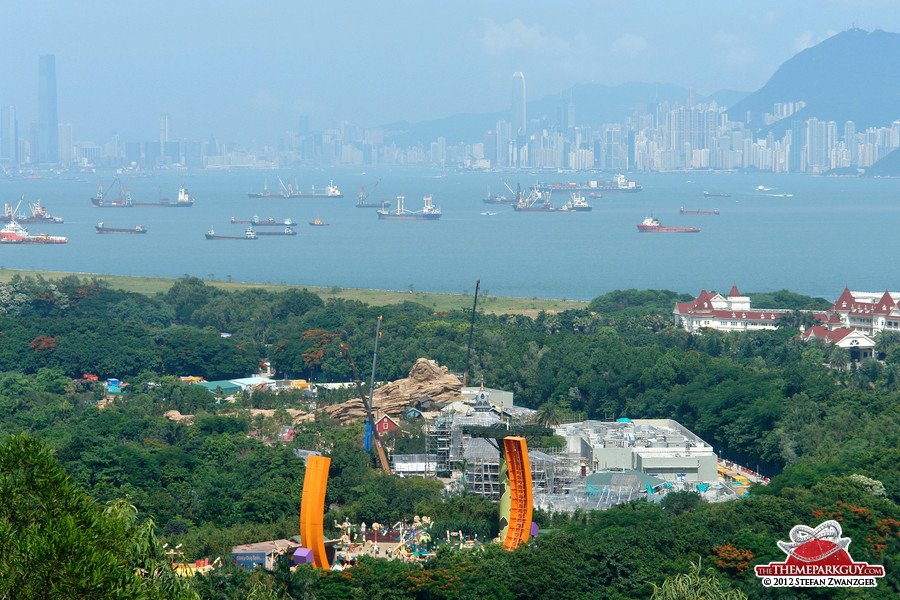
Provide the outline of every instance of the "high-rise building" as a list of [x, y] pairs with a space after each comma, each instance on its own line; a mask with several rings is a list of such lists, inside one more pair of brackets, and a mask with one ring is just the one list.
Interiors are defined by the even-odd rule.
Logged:
[[56, 165], [59, 160], [57, 93], [55, 55], [41, 55], [39, 59], [39, 88], [38, 127], [38, 141], [37, 162]]
[[521, 71], [513, 73], [512, 98], [512, 132], [514, 136], [524, 136], [527, 134], [526, 107], [526, 95], [524, 75]]
[[72, 163], [74, 158], [73, 147], [73, 129], [70, 123], [59, 124], [59, 131], [58, 135], [59, 143], [59, 163], [63, 165], [68, 165]]
[[4, 106], [0, 108], [0, 160], [16, 165], [19, 161], [18, 152], [18, 129], [16, 115], [16, 111], [14, 106]]
[[169, 114], [162, 114], [160, 118], [160, 133], [159, 138], [160, 152], [160, 156], [165, 156], [165, 145], [169, 140]]

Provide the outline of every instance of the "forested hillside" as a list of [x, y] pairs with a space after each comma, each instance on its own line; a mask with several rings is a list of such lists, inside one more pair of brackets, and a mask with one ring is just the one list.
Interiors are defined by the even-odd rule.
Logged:
[[[888, 335], [878, 340], [882, 362], [870, 359], [850, 368], [830, 368], [846, 362], [829, 345], [800, 343], [797, 329], [693, 336], [672, 326], [672, 304], [684, 299], [670, 292], [628, 290], [599, 297], [585, 310], [537, 316], [477, 314], [471, 379], [514, 391], [517, 405], [583, 412], [590, 418], [674, 418], [714, 445], [786, 471], [748, 500], [708, 507], [689, 494], [672, 494], [662, 506], [638, 502], [601, 513], [567, 516], [538, 513], [535, 521], [558, 530], [513, 553], [441, 554], [424, 568], [372, 561], [344, 575], [280, 573], [265, 581], [227, 570], [207, 578], [196, 590], [204, 598], [243, 597], [248, 585], [268, 586], [274, 597], [302, 597], [301, 588], [318, 597], [454, 598], [463, 596], [509, 598], [548, 597], [643, 598], [667, 576], [687, 571], [691, 560], [715, 567], [719, 577], [757, 597], [767, 597], [752, 573], [752, 565], [779, 556], [776, 544], [794, 524], [819, 522], [823, 515], [840, 516], [853, 545], [853, 559], [885, 564], [888, 575], [874, 594], [892, 598], [898, 589], [897, 504], [900, 494], [900, 341]], [[417, 357], [429, 357], [457, 372], [464, 368], [469, 314], [435, 313], [416, 303], [374, 308], [358, 302], [326, 301], [304, 290], [223, 292], [192, 278], [179, 280], [165, 293], [150, 298], [71, 277], [60, 280], [17, 279], [0, 287], [0, 442], [22, 432], [54, 450], [56, 464], [100, 506], [124, 498], [166, 540], [184, 544], [188, 559], [227, 554], [232, 544], [295, 535], [304, 464], [289, 451], [294, 447], [320, 450], [332, 456], [325, 523], [344, 518], [383, 522], [419, 514], [431, 514], [441, 527], [489, 537], [497, 534], [496, 508], [472, 496], [443, 497], [440, 484], [418, 479], [393, 479], [373, 472], [361, 447], [362, 427], [338, 427], [324, 417], [302, 428], [288, 446], [272, 445], [275, 430], [290, 420], [286, 408], [307, 410], [309, 400], [298, 393], [243, 392], [234, 404], [220, 403], [204, 389], [184, 385], [176, 377], [190, 375], [214, 379], [250, 376], [267, 359], [280, 374], [320, 381], [347, 381], [351, 373], [339, 346], [349, 344], [356, 356], [371, 356], [376, 316], [383, 314], [377, 380], [404, 378]], [[95, 406], [103, 387], [82, 375], [122, 378], [125, 394], [101, 411]], [[411, 451], [422, 441], [411, 422], [396, 446]], [[806, 308], [816, 300], [782, 293], [785, 304]], [[174, 409], [195, 419], [171, 422], [162, 414]], [[338, 392], [318, 400], [327, 403], [345, 398]], [[0, 483], [14, 485], [4, 465]]]

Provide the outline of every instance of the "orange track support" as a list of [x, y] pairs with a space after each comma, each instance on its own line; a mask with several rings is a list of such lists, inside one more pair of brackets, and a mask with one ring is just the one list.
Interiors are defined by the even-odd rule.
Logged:
[[509, 525], [506, 537], [504, 541], [504, 549], [513, 550], [528, 540], [531, 531], [533, 506], [531, 472], [525, 437], [510, 436], [503, 439], [507, 460], [510, 485], [510, 506]]
[[312, 550], [315, 568], [330, 569], [325, 551], [323, 527], [325, 494], [327, 485], [330, 462], [330, 458], [319, 456], [309, 456], [307, 461], [302, 494], [300, 518], [300, 530], [302, 546]]

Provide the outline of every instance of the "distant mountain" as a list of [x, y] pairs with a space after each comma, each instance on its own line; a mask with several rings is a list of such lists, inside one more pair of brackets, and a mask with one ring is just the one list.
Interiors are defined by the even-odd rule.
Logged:
[[820, 120], [837, 122], [840, 127], [847, 120], [855, 121], [857, 131], [873, 126], [885, 126], [900, 117], [900, 34], [877, 30], [870, 32], [860, 29], [849, 29], [801, 52], [781, 65], [764, 86], [731, 107], [728, 112], [730, 121], [745, 121], [750, 114], [749, 126], [762, 131], [762, 115], [772, 112], [775, 103], [805, 101], [806, 107], [770, 128], [777, 135], [783, 133], [793, 119], [805, 120], [814, 117]]
[[[659, 103], [684, 104], [690, 93], [687, 88], [671, 84], [643, 83], [628, 83], [615, 86], [592, 83], [577, 85], [558, 94], [553, 94], [527, 103], [528, 120], [540, 116], [546, 120], [548, 128], [556, 125], [571, 96], [574, 106], [576, 124], [597, 128], [609, 123], [620, 123], [634, 114], [637, 107], [649, 112]], [[510, 120], [510, 110], [480, 114], [460, 114], [445, 118], [415, 123], [397, 122], [380, 126], [391, 133], [386, 140], [402, 146], [431, 142], [442, 136], [451, 144], [463, 142], [469, 143], [481, 141], [486, 132], [495, 129], [498, 120]], [[697, 95], [696, 101], [701, 104], [715, 101], [721, 106], [728, 106], [746, 97], [747, 93], [729, 90], [722, 90], [710, 96]]]

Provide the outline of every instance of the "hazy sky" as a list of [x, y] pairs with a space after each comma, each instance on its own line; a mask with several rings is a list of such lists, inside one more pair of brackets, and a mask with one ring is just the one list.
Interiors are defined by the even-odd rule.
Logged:
[[0, 104], [16, 106], [22, 132], [37, 115], [38, 55], [56, 54], [60, 122], [73, 123], [74, 139], [104, 142], [116, 130], [123, 140], [157, 140], [160, 113], [171, 114], [171, 138], [206, 139], [211, 133], [224, 140], [269, 143], [297, 125], [299, 115], [308, 115], [313, 129], [336, 127], [342, 119], [366, 127], [403, 119], [419, 121], [460, 113], [505, 110], [510, 104], [512, 72], [523, 71], [530, 100], [582, 83], [666, 82], [710, 92], [725, 88], [752, 91], [763, 85], [779, 65], [801, 50], [853, 25], [900, 33], [900, 14], [896, 0], [748, 1], [607, 0], [550, 3], [546, 0], [488, 1], [238, 1], [220, 0], [90, 1], [4, 0], [0, 15]]

